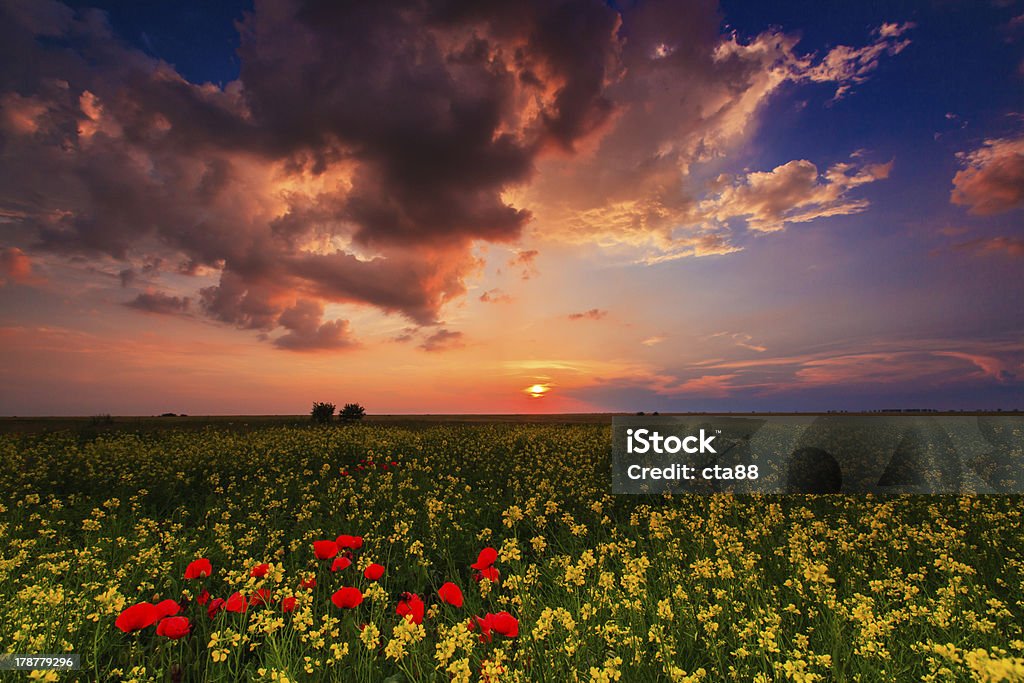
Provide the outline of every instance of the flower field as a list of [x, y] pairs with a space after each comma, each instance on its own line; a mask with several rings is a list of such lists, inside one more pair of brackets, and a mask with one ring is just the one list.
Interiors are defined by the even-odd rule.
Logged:
[[110, 434], [87, 438], [72, 432], [0, 437], [4, 467], [0, 476], [0, 653], [80, 653], [81, 671], [24, 673], [39, 680], [166, 681], [351, 681], [1024, 680], [1024, 513], [1018, 497], [808, 496], [768, 497], [612, 497], [609, 492], [610, 427], [597, 425], [441, 425], [418, 427], [367, 424], [335, 427], [265, 427], [245, 433], [226, 428]]

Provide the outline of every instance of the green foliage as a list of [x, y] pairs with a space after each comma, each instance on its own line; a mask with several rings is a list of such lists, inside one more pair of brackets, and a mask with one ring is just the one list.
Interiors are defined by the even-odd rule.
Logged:
[[364, 408], [359, 403], [347, 403], [340, 412], [338, 417], [345, 422], [352, 422], [360, 420], [364, 417], [366, 413]]
[[335, 404], [327, 402], [314, 402], [311, 411], [311, 419], [314, 423], [321, 424], [326, 424], [330, 422], [334, 415], [336, 408]]

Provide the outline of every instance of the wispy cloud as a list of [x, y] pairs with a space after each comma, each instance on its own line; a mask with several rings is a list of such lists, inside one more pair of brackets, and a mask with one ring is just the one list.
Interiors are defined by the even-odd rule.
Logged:
[[436, 332], [428, 336], [422, 343], [419, 348], [428, 352], [439, 352], [453, 350], [464, 346], [464, 334], [460, 331], [453, 331], [445, 329], [441, 329]]
[[191, 302], [190, 298], [169, 295], [163, 292], [154, 291], [137, 294], [136, 298], [126, 303], [126, 306], [149, 313], [164, 314], [162, 315], [180, 314], [188, 312]]
[[576, 321], [581, 320], [592, 320], [594, 321], [604, 319], [608, 314], [607, 310], [594, 308], [585, 311], [572, 313], [567, 316], [568, 319]]
[[502, 289], [495, 288], [486, 291], [480, 295], [479, 300], [485, 303], [510, 303], [513, 301], [512, 297], [501, 290]]

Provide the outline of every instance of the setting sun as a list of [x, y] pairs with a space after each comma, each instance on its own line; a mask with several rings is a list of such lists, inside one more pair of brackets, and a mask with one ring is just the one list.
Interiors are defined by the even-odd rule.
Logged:
[[534, 384], [523, 390], [532, 398], [543, 398], [546, 393], [550, 391], [550, 385], [546, 384]]

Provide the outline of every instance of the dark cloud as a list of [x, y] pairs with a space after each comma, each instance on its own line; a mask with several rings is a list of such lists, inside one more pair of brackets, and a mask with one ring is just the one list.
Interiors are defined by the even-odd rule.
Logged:
[[[19, 246], [87, 258], [110, 257], [124, 262], [125, 285], [139, 274], [137, 264], [161, 258], [185, 275], [219, 273], [219, 282], [198, 293], [203, 313], [231, 324], [270, 333], [299, 301], [367, 305], [426, 326], [438, 323], [445, 303], [466, 293], [465, 278], [479, 269], [472, 245], [481, 241], [511, 243], [518, 239], [535, 211], [557, 207], [542, 223], [546, 234], [584, 241], [646, 243], [655, 235], [663, 252], [701, 253], [694, 240], [724, 241], [719, 234], [673, 237], [673, 229], [694, 219], [694, 199], [681, 189], [690, 164], [715, 157], [748, 128], [759, 104], [786, 81], [863, 82], [882, 54], [906, 42], [901, 25], [882, 26], [871, 48], [846, 48], [824, 62], [794, 53], [795, 38], [768, 31], [749, 43], [723, 38], [715, 2], [650, 0], [619, 12], [602, 0], [398, 0], [384, 3], [335, 0], [258, 0], [240, 23], [240, 79], [224, 86], [188, 82], [170, 65], [130, 47], [114, 35], [102, 12], [71, 9], [53, 0], [11, 1], [0, 6], [0, 207], [34, 243]], [[536, 274], [533, 249], [512, 259], [524, 279]], [[541, 171], [546, 175], [542, 187], [519, 193]]]
[[[459, 1], [374, 3], [259, 0], [241, 23], [240, 79], [223, 87], [188, 82], [169, 65], [121, 43], [99, 11], [71, 9], [51, 0], [6, 3], [0, 10], [0, 133], [5, 147], [0, 169], [0, 207], [33, 229], [40, 249], [87, 256], [105, 255], [134, 264], [147, 257], [182, 263], [182, 274], [220, 270], [220, 282], [199, 294], [205, 313], [244, 328], [273, 330], [300, 299], [364, 304], [404, 315], [419, 324], [435, 323], [442, 303], [465, 293], [464, 277], [478, 266], [470, 251], [473, 241], [515, 241], [531, 214], [505, 201], [503, 191], [531, 179], [538, 156], [551, 146], [567, 150], [600, 128], [615, 110], [604, 89], [616, 62], [618, 14], [599, 0], [472, 3]], [[310, 243], [338, 239], [352, 248], [315, 249]], [[127, 287], [141, 274], [127, 266], [120, 276]]]
[[419, 347], [423, 350], [429, 352], [438, 352], [464, 347], [463, 333], [458, 331], [452, 331], [445, 329], [439, 329], [438, 331], [428, 336]]
[[190, 298], [174, 296], [161, 292], [139, 293], [134, 300], [125, 303], [126, 306], [150, 313], [168, 315], [186, 313], [190, 307]]
[[[356, 241], [379, 247], [396, 244], [462, 244], [467, 239], [515, 240], [530, 214], [503, 201], [502, 189], [530, 179], [534, 159], [549, 138], [566, 147], [588, 134], [610, 105], [601, 95], [605, 55], [611, 45], [616, 13], [600, 2], [525, 3], [387, 2], [259, 2], [243, 24], [240, 51], [245, 98], [252, 114], [283, 153], [294, 155], [317, 174], [335, 163], [352, 163], [356, 171], [336, 217], [351, 224]], [[540, 93], [522, 83], [526, 72], [546, 86]], [[540, 108], [529, 114], [524, 105], [540, 100]]]
[[570, 314], [567, 316], [569, 320], [599, 320], [605, 318], [609, 312], [605, 310], [595, 308], [582, 312], [578, 312]]
[[323, 306], [317, 302], [308, 300], [300, 300], [293, 306], [287, 309], [279, 316], [278, 323], [289, 332], [273, 340], [274, 344], [280, 348], [296, 351], [337, 350], [351, 347], [355, 344], [349, 333], [349, 323], [345, 320], [321, 321], [323, 314]]

